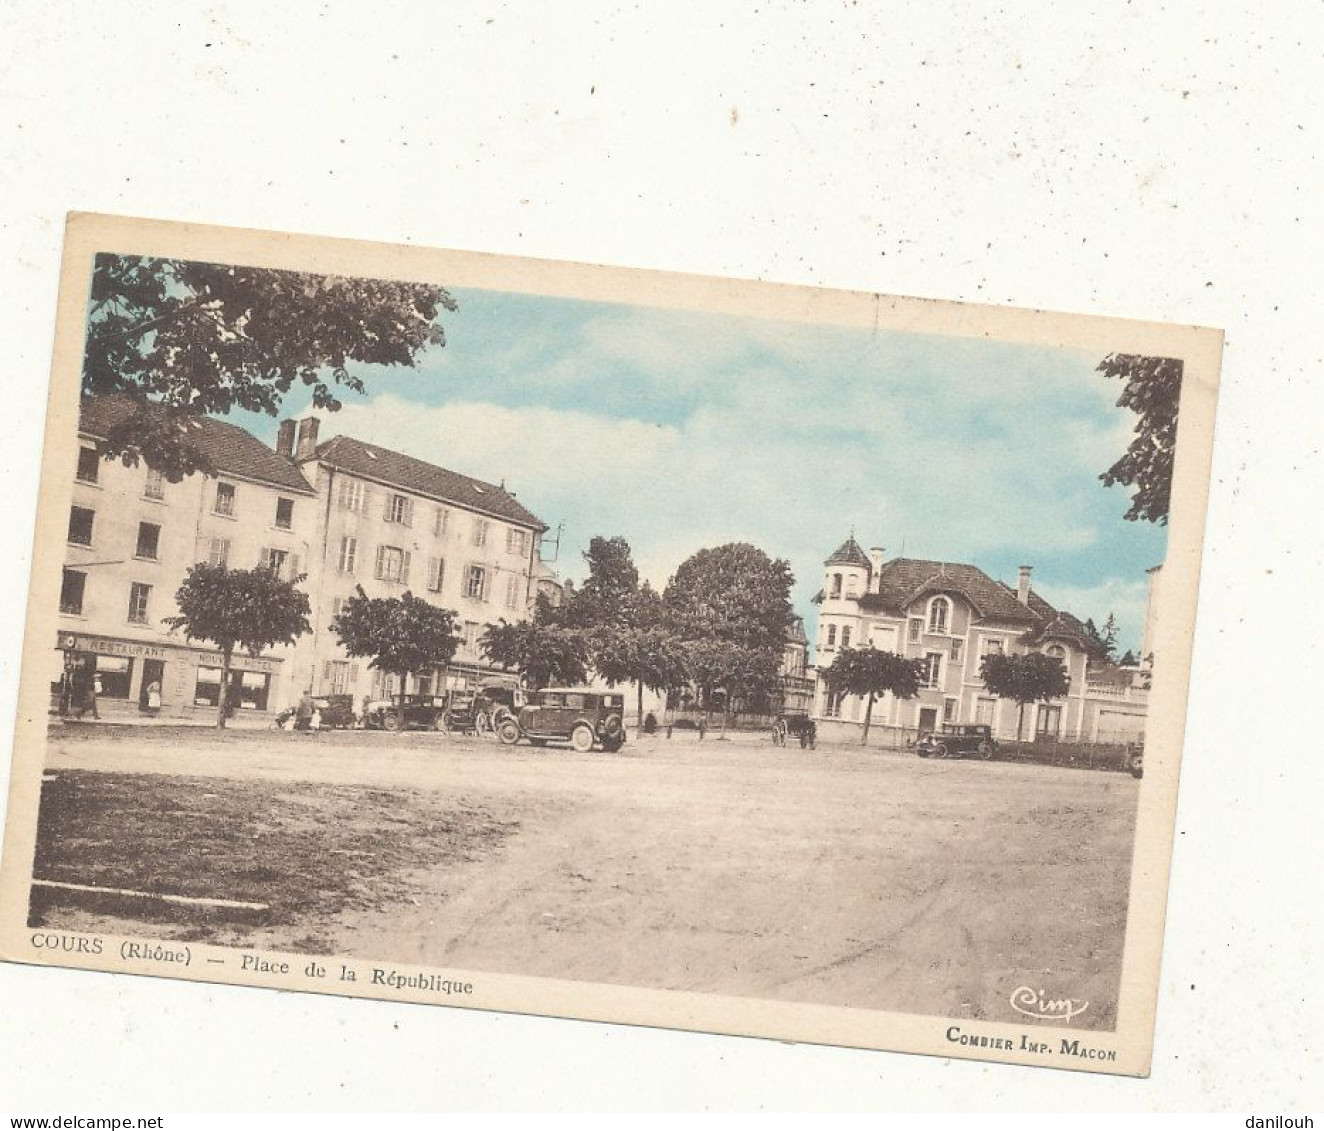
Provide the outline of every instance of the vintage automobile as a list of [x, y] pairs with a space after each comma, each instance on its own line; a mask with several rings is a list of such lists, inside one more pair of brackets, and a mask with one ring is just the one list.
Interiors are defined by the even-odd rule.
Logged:
[[515, 714], [524, 703], [524, 693], [521, 689], [500, 685], [490, 685], [479, 689], [457, 689], [449, 693], [444, 711], [444, 729], [454, 733], [469, 734], [485, 737], [493, 733], [505, 717]]
[[531, 694], [528, 703], [501, 721], [496, 732], [502, 744], [513, 745], [523, 739], [538, 747], [554, 741], [568, 741], [577, 752], [587, 753], [599, 745], [607, 752], [617, 752], [626, 741], [623, 720], [624, 697], [621, 693], [601, 692], [578, 688], [548, 688]]
[[1140, 745], [1128, 750], [1126, 765], [1132, 777], [1139, 779], [1143, 777], [1144, 746]]
[[998, 743], [993, 739], [991, 727], [985, 724], [944, 724], [941, 731], [926, 734], [916, 743], [915, 752], [919, 757], [956, 758], [970, 756], [986, 759], [992, 758], [998, 749]]
[[[353, 728], [356, 724], [352, 694], [332, 694], [313, 699], [314, 714], [309, 724], [320, 730]], [[297, 718], [298, 706], [291, 706], [278, 713], [272, 720], [272, 726], [282, 729], [295, 729]]]
[[[406, 729], [444, 729], [445, 698], [439, 696], [411, 694], [404, 697], [404, 724]], [[365, 728], [392, 731], [399, 730], [400, 718], [398, 697], [370, 700], [365, 706], [363, 720]]]

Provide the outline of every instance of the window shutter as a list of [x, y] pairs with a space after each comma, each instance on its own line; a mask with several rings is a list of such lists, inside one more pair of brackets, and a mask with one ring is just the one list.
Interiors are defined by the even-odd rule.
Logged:
[[410, 555], [410, 551], [402, 551], [402, 559], [400, 581], [402, 585], [408, 585], [409, 581]]
[[384, 577], [384, 567], [385, 551], [386, 547], [380, 544], [377, 550], [374, 577], [379, 580]]
[[491, 583], [491, 570], [485, 570], [483, 576], [482, 600], [487, 603], [490, 599]]
[[260, 568], [269, 569], [271, 566], [271, 550], [268, 548], [263, 548], [260, 553], [260, 557], [259, 564]]
[[405, 497], [404, 504], [404, 508], [403, 521], [406, 526], [412, 527], [413, 523], [413, 500]]
[[355, 686], [357, 681], [358, 665], [351, 663], [349, 666], [349, 670], [348, 685], [352, 687]]
[[295, 554], [291, 554], [288, 559], [289, 565], [289, 580], [294, 581], [300, 574], [300, 560], [299, 556]]

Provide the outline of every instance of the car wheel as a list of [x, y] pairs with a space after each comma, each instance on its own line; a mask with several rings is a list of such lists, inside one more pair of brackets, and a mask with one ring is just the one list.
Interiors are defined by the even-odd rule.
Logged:
[[592, 729], [586, 724], [581, 723], [574, 728], [571, 737], [571, 744], [578, 753], [589, 753], [593, 748], [595, 739]]
[[518, 725], [514, 720], [508, 719], [503, 721], [497, 731], [497, 736], [501, 744], [510, 746], [517, 743], [520, 737], [520, 730]]
[[393, 710], [388, 712], [383, 716], [382, 725], [385, 730], [394, 732], [400, 730], [400, 722], [398, 714]]
[[994, 751], [992, 744], [987, 741], [981, 741], [977, 748], [977, 753], [981, 759], [987, 760], [992, 758]]
[[1133, 777], [1139, 779], [1143, 777], [1143, 756], [1135, 756], [1130, 760], [1129, 771]]
[[932, 750], [934, 756], [940, 758], [944, 758], [948, 757], [948, 749], [946, 745], [942, 743], [937, 743]]

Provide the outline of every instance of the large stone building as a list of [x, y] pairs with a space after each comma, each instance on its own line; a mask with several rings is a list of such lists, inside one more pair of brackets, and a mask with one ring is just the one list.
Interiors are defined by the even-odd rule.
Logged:
[[[220, 691], [221, 658], [213, 649], [192, 646], [161, 622], [178, 611], [173, 597], [188, 568], [200, 560], [248, 569], [263, 563], [288, 577], [298, 576], [320, 551], [316, 494], [295, 464], [237, 426], [206, 418], [194, 422], [192, 440], [217, 470], [215, 476], [192, 475], [175, 484], [143, 465], [131, 467], [101, 458], [97, 445], [134, 410], [128, 400], [106, 396], [82, 403], [76, 464], [69, 469], [73, 484], [56, 644], [68, 688], [77, 669], [96, 671], [101, 687], [98, 711], [107, 717], [146, 715], [154, 685], [158, 689], [161, 715], [182, 718], [215, 711]], [[229, 698], [239, 712], [263, 715], [289, 696], [294, 650], [279, 649], [259, 658], [235, 654]]]
[[501, 619], [518, 620], [527, 617], [546, 571], [539, 566], [539, 542], [547, 526], [505, 489], [352, 437], [339, 436], [318, 445], [316, 417], [299, 421], [297, 438], [292, 420], [283, 423], [276, 451], [293, 459], [316, 491], [319, 516], [319, 556], [308, 573], [314, 630], [306, 648], [315, 662], [307, 680], [314, 693], [351, 692], [376, 698], [397, 692], [394, 677], [364, 668], [345, 654], [329, 625], [343, 603], [360, 585], [369, 596], [394, 596], [409, 591], [458, 614], [461, 640], [452, 664], [411, 678], [409, 692], [427, 693], [509, 678], [483, 661], [478, 647], [483, 630]]
[[871, 646], [923, 661], [925, 678], [918, 696], [907, 701], [888, 694], [874, 704], [873, 722], [913, 733], [935, 730], [944, 723], [985, 723], [1001, 738], [1016, 738], [1019, 712], [1017, 703], [990, 695], [980, 679], [981, 660], [989, 653], [1043, 652], [1062, 661], [1071, 683], [1066, 697], [1026, 707], [1023, 737], [1088, 739], [1114, 741], [1132, 740], [1143, 735], [1145, 702], [1137, 691], [1091, 679], [1091, 641], [1082, 622], [1068, 612], [1056, 609], [1031, 588], [1032, 567], [1021, 567], [1016, 587], [995, 580], [974, 565], [904, 558], [885, 559], [883, 549], [865, 552], [851, 536], [824, 563], [824, 587], [819, 596], [817, 715], [824, 720], [858, 725], [864, 718], [863, 698], [830, 694], [821, 675], [841, 648]]
[[452, 664], [411, 682], [411, 692], [507, 678], [481, 661], [477, 641], [487, 624], [526, 617], [543, 570], [537, 556], [544, 524], [506, 490], [379, 446], [340, 436], [318, 445], [316, 418], [282, 422], [274, 450], [233, 424], [204, 417], [192, 422], [193, 440], [214, 467], [215, 475], [194, 474], [174, 485], [142, 464], [134, 469], [102, 458], [97, 447], [134, 408], [125, 398], [101, 397], [82, 403], [57, 633], [52, 694], [67, 696], [76, 672], [100, 678], [99, 712], [107, 717], [211, 718], [220, 696], [220, 654], [191, 644], [162, 621], [178, 611], [173, 598], [188, 568], [199, 561], [250, 569], [261, 564], [299, 582], [310, 596], [312, 633], [257, 658], [235, 653], [229, 698], [237, 716], [261, 721], [296, 701], [303, 690], [377, 696], [395, 690], [390, 681], [345, 655], [328, 625], [359, 584], [374, 597], [411, 592], [457, 613], [463, 640]]

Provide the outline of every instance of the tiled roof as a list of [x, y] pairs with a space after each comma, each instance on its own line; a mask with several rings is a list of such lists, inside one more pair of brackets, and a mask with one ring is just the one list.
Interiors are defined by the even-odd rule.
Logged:
[[[293, 461], [278, 454], [240, 426], [200, 415], [189, 422], [190, 440], [207, 458], [217, 471], [299, 493], [312, 494], [313, 490]], [[83, 398], [80, 408], [80, 433], [103, 440], [115, 426], [123, 423], [139, 409], [141, 403], [120, 394]], [[148, 411], [162, 411], [151, 403], [147, 402]]]
[[1039, 618], [1039, 622], [1029, 633], [1027, 643], [1040, 643], [1049, 639], [1067, 640], [1076, 643], [1079, 647], [1087, 648], [1092, 643], [1083, 623], [1071, 613], [1057, 610], [1031, 589], [1028, 599], [1030, 608]]
[[1033, 626], [1040, 622], [1040, 614], [1020, 603], [1014, 592], [973, 565], [900, 558], [884, 563], [879, 572], [878, 592], [870, 592], [861, 598], [861, 606], [867, 610], [878, 610], [900, 615], [913, 600], [930, 593], [945, 592], [958, 594], [969, 600], [983, 618]]
[[852, 535], [826, 560], [825, 565], [845, 564], [859, 566], [868, 570], [872, 568], [872, 564], [868, 556]]
[[337, 436], [316, 447], [315, 458], [328, 466], [398, 487], [423, 496], [447, 502], [542, 531], [547, 529], [546, 524], [516, 500], [515, 496], [500, 487], [451, 471], [404, 454], [350, 437]]
[[1024, 643], [1038, 644], [1051, 639], [1070, 641], [1085, 649], [1091, 642], [1082, 622], [1071, 613], [1057, 610], [1031, 588], [1025, 605], [1020, 602], [1015, 589], [990, 577], [974, 565], [902, 558], [884, 563], [878, 573], [878, 592], [870, 591], [860, 598], [860, 607], [866, 611], [881, 611], [900, 617], [915, 600], [936, 593], [958, 594], [969, 601], [980, 617], [987, 621], [1015, 624], [1025, 628]]

